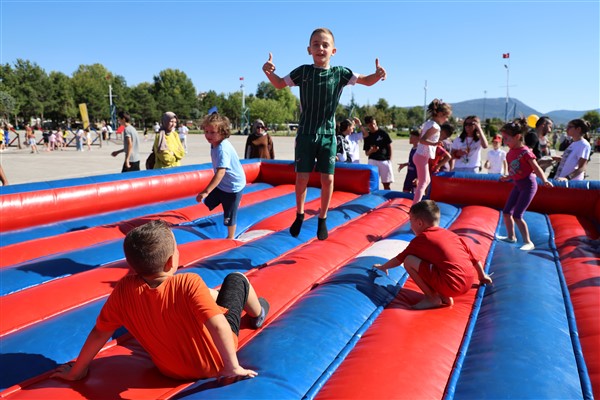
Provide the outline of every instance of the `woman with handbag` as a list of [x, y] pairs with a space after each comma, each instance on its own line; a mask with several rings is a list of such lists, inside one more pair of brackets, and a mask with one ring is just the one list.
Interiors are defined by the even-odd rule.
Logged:
[[167, 112], [163, 114], [161, 121], [161, 129], [154, 139], [153, 152], [155, 160], [153, 169], [169, 168], [181, 165], [181, 161], [185, 154], [184, 148], [179, 138], [179, 135], [176, 129], [177, 125], [177, 116], [172, 112]]

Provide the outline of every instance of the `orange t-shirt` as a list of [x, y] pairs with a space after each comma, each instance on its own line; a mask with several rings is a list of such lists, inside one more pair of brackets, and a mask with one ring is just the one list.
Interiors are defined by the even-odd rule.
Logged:
[[[129, 275], [120, 280], [104, 305], [97, 319], [96, 328], [102, 331], [112, 331], [123, 326], [135, 337], [150, 355], [154, 363], [163, 374], [178, 379], [194, 379], [214, 377], [223, 366], [222, 360], [209, 332], [204, 323], [213, 316], [226, 313], [227, 309], [217, 305], [213, 299], [207, 286], [197, 274], [183, 273], [170, 277], [155, 288], [148, 286], [142, 278], [136, 275]], [[237, 348], [237, 336], [232, 332]]]

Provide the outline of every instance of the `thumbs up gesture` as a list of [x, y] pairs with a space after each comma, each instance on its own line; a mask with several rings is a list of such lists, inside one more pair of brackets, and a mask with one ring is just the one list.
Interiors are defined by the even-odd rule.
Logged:
[[272, 53], [269, 53], [269, 57], [267, 61], [263, 66], [263, 70], [266, 75], [268, 76], [273, 73], [276, 69], [275, 65], [273, 63], [273, 58]]
[[385, 80], [387, 75], [387, 74], [384, 68], [380, 66], [378, 57], [377, 59], [376, 57], [375, 63], [376, 69], [375, 73], [381, 80]]

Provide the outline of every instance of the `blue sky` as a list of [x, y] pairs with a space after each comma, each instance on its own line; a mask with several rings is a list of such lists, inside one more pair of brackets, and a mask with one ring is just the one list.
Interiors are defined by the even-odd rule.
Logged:
[[[166, 68], [180, 69], [190, 76], [198, 92], [210, 90], [227, 93], [240, 90], [240, 77], [244, 77], [246, 93], [255, 92], [258, 83], [266, 80], [261, 68], [271, 51], [279, 74], [284, 75], [299, 65], [312, 62], [306, 50], [310, 33], [318, 26], [330, 27], [335, 36], [337, 52], [331, 64], [346, 66], [358, 73], [368, 74], [374, 71], [376, 56], [388, 73], [388, 79], [371, 87], [357, 86], [345, 89], [341, 102], [348, 105], [353, 94], [358, 104], [374, 104], [382, 97], [391, 105], [404, 106], [422, 105], [425, 99], [424, 84], [427, 79], [427, 101], [437, 97], [450, 103], [477, 98], [504, 98], [506, 94], [506, 62], [510, 61], [510, 97], [518, 99], [542, 113], [564, 109], [581, 111], [600, 108], [600, 4], [599, 0], [579, 1], [286, 1], [106, 1], [56, 1], [0, 0], [1, 35], [0, 40], [0, 63], [12, 63], [18, 58], [28, 59], [48, 71], [60, 71], [70, 75], [82, 64], [101, 63], [115, 74], [123, 76], [130, 86], [146, 81], [151, 82], [154, 75]], [[502, 59], [502, 53], [510, 53], [510, 60]]]

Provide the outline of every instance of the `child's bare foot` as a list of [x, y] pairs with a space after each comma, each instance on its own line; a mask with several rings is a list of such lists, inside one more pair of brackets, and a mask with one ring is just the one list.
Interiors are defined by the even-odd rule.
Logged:
[[425, 298], [418, 303], [412, 306], [411, 308], [415, 310], [423, 310], [437, 308], [441, 307], [444, 305], [441, 298], [438, 296], [431, 297], [425, 296]]
[[445, 305], [451, 307], [454, 305], [454, 301], [452, 297], [447, 297], [440, 295], [441, 300], [444, 306]]

